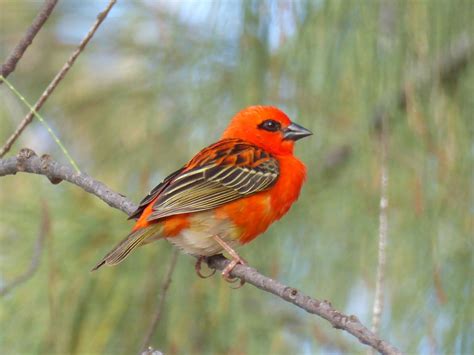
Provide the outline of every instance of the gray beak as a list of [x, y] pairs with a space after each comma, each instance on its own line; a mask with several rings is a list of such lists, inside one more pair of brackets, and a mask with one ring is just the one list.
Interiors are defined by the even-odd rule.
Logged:
[[307, 129], [295, 123], [291, 123], [287, 128], [283, 130], [284, 135], [284, 139], [286, 139], [295, 141], [308, 136], [312, 135], [313, 133]]

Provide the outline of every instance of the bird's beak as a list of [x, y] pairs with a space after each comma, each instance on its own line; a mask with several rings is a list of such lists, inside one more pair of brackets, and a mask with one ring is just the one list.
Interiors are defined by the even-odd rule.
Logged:
[[284, 139], [291, 140], [295, 141], [308, 136], [312, 135], [313, 133], [307, 129], [295, 123], [291, 123], [288, 127], [283, 130], [284, 136], [283, 134]]

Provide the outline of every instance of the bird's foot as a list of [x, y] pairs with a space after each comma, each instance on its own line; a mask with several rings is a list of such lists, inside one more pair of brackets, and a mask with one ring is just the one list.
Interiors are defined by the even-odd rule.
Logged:
[[203, 275], [201, 272], [202, 262], [207, 258], [204, 256], [199, 256], [196, 262], [195, 267], [196, 274], [201, 278], [206, 279], [204, 278], [208, 278], [214, 275], [216, 271], [216, 269], [213, 269], [210, 274], [206, 275]]
[[[235, 267], [235, 266], [239, 264], [243, 265], [247, 265], [247, 262], [241, 257], [237, 253], [234, 249], [218, 236], [212, 237], [216, 240], [231, 257], [232, 258], [230, 262], [224, 269], [221, 274], [225, 281], [231, 283], [235, 283], [240, 278], [236, 277], [232, 277], [230, 274]], [[240, 283], [239, 286], [235, 287], [236, 289], [242, 287], [245, 283], [244, 279], [240, 279]]]
[[244, 280], [237, 277], [234, 277], [230, 275], [230, 274], [235, 267], [236, 266], [240, 264], [241, 265], [247, 265], [247, 263], [244, 259], [239, 256], [236, 257], [238, 258], [233, 258], [230, 262], [224, 269], [221, 274], [225, 281], [226, 281], [230, 283], [234, 283], [238, 281], [240, 281], [238, 286], [237, 287], [233, 287], [231, 288], [237, 289], [241, 287], [245, 284]]

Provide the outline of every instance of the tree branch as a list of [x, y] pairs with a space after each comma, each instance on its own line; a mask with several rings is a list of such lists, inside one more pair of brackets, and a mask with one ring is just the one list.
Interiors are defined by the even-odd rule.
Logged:
[[[329, 321], [334, 328], [344, 330], [356, 337], [360, 342], [369, 346], [383, 354], [401, 354], [400, 350], [389, 343], [379, 338], [360, 322], [356, 316], [344, 314], [334, 309], [329, 301], [322, 301], [308, 296], [295, 289], [263, 275], [253, 268], [242, 265], [237, 265], [231, 273], [231, 276], [237, 277], [254, 286], [262, 290], [273, 294], [288, 302], [293, 304], [309, 313], [317, 315]], [[231, 262], [221, 255], [210, 257], [207, 262], [209, 267], [222, 270]]]
[[64, 180], [76, 185], [88, 192], [95, 195], [112, 207], [120, 210], [129, 215], [135, 210], [137, 206], [123, 196], [113, 191], [107, 186], [101, 182], [96, 180], [84, 173], [78, 173], [71, 167], [63, 165], [53, 160], [49, 155], [44, 155], [39, 158], [33, 150], [25, 148], [21, 150], [17, 156], [4, 159], [0, 159], [0, 176], [10, 175], [14, 175], [18, 172], [27, 172], [46, 176], [53, 184], [57, 184]]
[[[37, 15], [33, 22], [24, 35], [20, 41], [16, 46], [2, 65], [0, 71], [0, 75], [6, 78], [9, 74], [15, 70], [17, 64], [35, 37], [49, 17], [52, 12], [58, 1], [59, 0], [47, 0], [44, 4], [40, 11]], [[0, 79], [0, 85], [4, 81]]]
[[[335, 328], [344, 330], [356, 337], [362, 343], [368, 345], [383, 354], [401, 354], [400, 350], [389, 343], [379, 338], [360, 322], [356, 316], [344, 314], [334, 309], [329, 301], [321, 301], [305, 295], [296, 289], [285, 285], [261, 274], [249, 266], [238, 265], [231, 271], [230, 276], [237, 277], [262, 290], [273, 294], [290, 303], [312, 314], [316, 314], [330, 322]], [[58, 183], [65, 180], [76, 185], [100, 198], [110, 206], [121, 210], [129, 215], [136, 208], [134, 204], [121, 195], [113, 191], [104, 184], [83, 173], [77, 173], [70, 167], [60, 164], [47, 155], [39, 157], [30, 149], [22, 149], [18, 156], [0, 160], [0, 176], [14, 175], [18, 172], [32, 173], [46, 176], [52, 183]], [[208, 258], [207, 263], [212, 268], [223, 270], [230, 261], [221, 255]]]
[[116, 2], [116, 0], [111, 0], [103, 12], [99, 13], [95, 22], [89, 31], [61, 69], [56, 75], [37, 101], [33, 108], [23, 119], [15, 131], [8, 139], [4, 146], [0, 150], [0, 157], [3, 157], [11, 148], [11, 147], [25, 129], [31, 122], [36, 112], [39, 111], [48, 98], [66, 75], [69, 70], [73, 65], [78, 56], [79, 56], [95, 33], [98, 28]]

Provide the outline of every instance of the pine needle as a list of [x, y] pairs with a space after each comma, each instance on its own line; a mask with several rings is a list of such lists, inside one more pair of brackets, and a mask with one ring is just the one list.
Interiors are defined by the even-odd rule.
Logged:
[[25, 104], [46, 129], [66, 157], [69, 162], [74, 168], [80, 174], [80, 169], [68, 151], [59, 138], [54, 132], [49, 124], [45, 120], [21, 94], [6, 78], [0, 75], [0, 79], [4, 81], [11, 91]]

